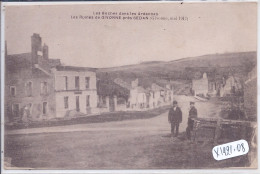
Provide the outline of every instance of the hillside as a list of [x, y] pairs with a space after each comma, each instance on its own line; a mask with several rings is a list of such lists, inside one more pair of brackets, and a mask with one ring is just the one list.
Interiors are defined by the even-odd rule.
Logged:
[[195, 78], [196, 75], [200, 75], [204, 72], [207, 72], [209, 79], [221, 77], [226, 76], [230, 73], [240, 77], [244, 78], [251, 69], [256, 65], [257, 57], [257, 52], [241, 52], [239, 53], [231, 53], [219, 54], [205, 55], [197, 57], [190, 57], [167, 62], [157, 61], [146, 62], [138, 64], [116, 67], [108, 68], [104, 68], [98, 69], [97, 74], [98, 78], [102, 79], [105, 78], [115, 79], [116, 78], [120, 78], [130, 82], [136, 78], [138, 78], [142, 86], [146, 87], [150, 86], [151, 83], [155, 82], [163, 86], [166, 82], [176, 83], [177, 80], [183, 84], [187, 84], [190, 80]]

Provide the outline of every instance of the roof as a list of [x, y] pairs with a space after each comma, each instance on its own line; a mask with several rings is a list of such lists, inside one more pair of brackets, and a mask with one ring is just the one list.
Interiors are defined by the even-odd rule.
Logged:
[[130, 94], [130, 91], [122, 87], [114, 82], [110, 80], [98, 80], [97, 83], [97, 94], [101, 96], [113, 96], [115, 95], [119, 97], [128, 98]]
[[69, 66], [64, 66], [58, 65], [60, 66], [56, 66], [57, 71], [71, 71], [82, 72], [89, 71], [96, 72], [97, 69], [96, 68], [84, 67]]
[[131, 91], [129, 90], [136, 89], [138, 93], [149, 93], [149, 91], [145, 89], [143, 88], [145, 87], [139, 86], [133, 88], [131, 84], [122, 80], [123, 79], [117, 78], [114, 80], [115, 83], [129, 92]]
[[114, 81], [115, 83], [124, 88], [130, 91], [132, 88], [131, 84], [128, 83], [119, 78], [116, 78]]
[[44, 67], [32, 68], [31, 57], [31, 53], [23, 53], [19, 54], [7, 55], [6, 60], [5, 62], [6, 66], [7, 75], [12, 75], [13, 78], [15, 76], [13, 76], [14, 74], [19, 75], [16, 77], [29, 77], [33, 78], [44, 77], [48, 77], [48, 74], [45, 73], [48, 71], [44, 71]]
[[61, 63], [60, 59], [48, 59], [48, 64], [49, 62], [50, 67], [54, 67], [62, 65], [61, 64]]
[[166, 89], [154, 83], [151, 85], [151, 90], [155, 91], [159, 91], [164, 90]]
[[26, 69], [30, 69], [32, 67], [31, 60], [31, 53], [21, 53], [23, 54], [19, 54], [7, 55], [7, 56], [5, 60], [6, 68], [7, 71], [14, 73], [18, 73], [22, 70]]

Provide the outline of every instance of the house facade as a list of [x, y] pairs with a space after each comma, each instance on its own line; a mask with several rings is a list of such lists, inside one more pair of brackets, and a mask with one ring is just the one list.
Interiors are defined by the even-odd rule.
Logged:
[[119, 78], [117, 78], [113, 81], [117, 84], [128, 91], [129, 95], [128, 99], [127, 100], [127, 108], [132, 109], [142, 109], [147, 108], [148, 105], [147, 96], [149, 94], [147, 90], [140, 86], [139, 85], [138, 78], [130, 82], [132, 83], [128, 83]]
[[77, 67], [67, 66], [57, 66], [51, 70], [54, 76], [55, 95], [56, 111], [56, 117], [72, 116], [76, 114], [93, 114], [98, 112], [97, 107], [97, 98], [96, 77], [96, 73], [94, 68]]
[[19, 121], [38, 120], [54, 118], [56, 115], [55, 109], [54, 94], [54, 88], [53, 77], [51, 73], [49, 62], [48, 51], [48, 45], [42, 45], [41, 37], [37, 34], [33, 34], [31, 38], [31, 52], [27, 53], [18, 54], [10, 55], [6, 54], [5, 63], [5, 114], [6, 122], [14, 122]]
[[139, 86], [138, 87], [132, 88], [130, 91], [130, 97], [128, 101], [129, 101], [129, 104], [131, 108], [133, 108], [142, 109], [147, 107], [147, 103], [146, 92], [144, 88]]
[[163, 102], [164, 101], [162, 96], [164, 93], [164, 89], [160, 86], [154, 83], [151, 86], [149, 101], [149, 107], [154, 108], [155, 108], [161, 105]]
[[104, 79], [98, 79], [97, 82], [97, 86], [98, 102], [98, 106], [100, 113], [105, 112], [124, 111], [128, 109], [126, 108], [130, 106], [128, 104], [128, 100], [130, 93], [130, 91], [129, 90], [124, 88], [117, 84], [112, 80], [106, 78]]
[[159, 107], [166, 104], [171, 104], [171, 103], [173, 100], [173, 87], [169, 84], [165, 85], [165, 88], [158, 85], [154, 83], [151, 86], [150, 90], [149, 101], [149, 106], [150, 108], [154, 108]]
[[235, 75], [229, 75], [227, 79], [224, 80], [223, 86], [220, 91], [220, 95], [221, 97], [233, 95], [236, 93], [237, 93], [242, 89], [242, 85], [239, 78], [234, 76]]
[[192, 82], [192, 90], [195, 96], [200, 94], [206, 96], [207, 96], [207, 95], [209, 91], [209, 83], [208, 78], [206, 73], [204, 73], [202, 78], [200, 79], [193, 79]]

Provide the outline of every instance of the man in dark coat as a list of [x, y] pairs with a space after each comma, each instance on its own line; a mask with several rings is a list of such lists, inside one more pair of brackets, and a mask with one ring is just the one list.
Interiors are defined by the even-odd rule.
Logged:
[[191, 139], [191, 132], [193, 129], [194, 120], [191, 119], [199, 117], [197, 115], [197, 109], [195, 108], [195, 104], [194, 102], [190, 102], [190, 107], [188, 121], [188, 127], [186, 129], [187, 138], [190, 139]]
[[175, 136], [178, 136], [179, 130], [179, 125], [182, 121], [182, 112], [181, 110], [178, 106], [177, 101], [173, 101], [173, 106], [169, 111], [168, 117], [168, 121], [171, 125], [171, 132], [172, 136], [174, 136], [175, 128], [176, 130]]

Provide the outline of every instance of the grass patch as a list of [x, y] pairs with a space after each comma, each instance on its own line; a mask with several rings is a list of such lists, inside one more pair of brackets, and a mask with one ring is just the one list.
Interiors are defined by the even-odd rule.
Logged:
[[58, 126], [80, 124], [101, 123], [115, 121], [129, 120], [140, 119], [146, 119], [150, 118], [155, 117], [169, 110], [170, 106], [164, 106], [162, 107], [147, 111], [124, 111], [108, 113], [104, 113], [100, 115], [85, 116], [77, 117], [72, 117], [71, 119], [65, 118], [54, 120], [42, 121], [32, 122], [28, 124], [23, 123], [19, 123], [11, 125], [5, 125], [5, 129], [8, 130], [20, 129], [29, 128], [51, 127]]

